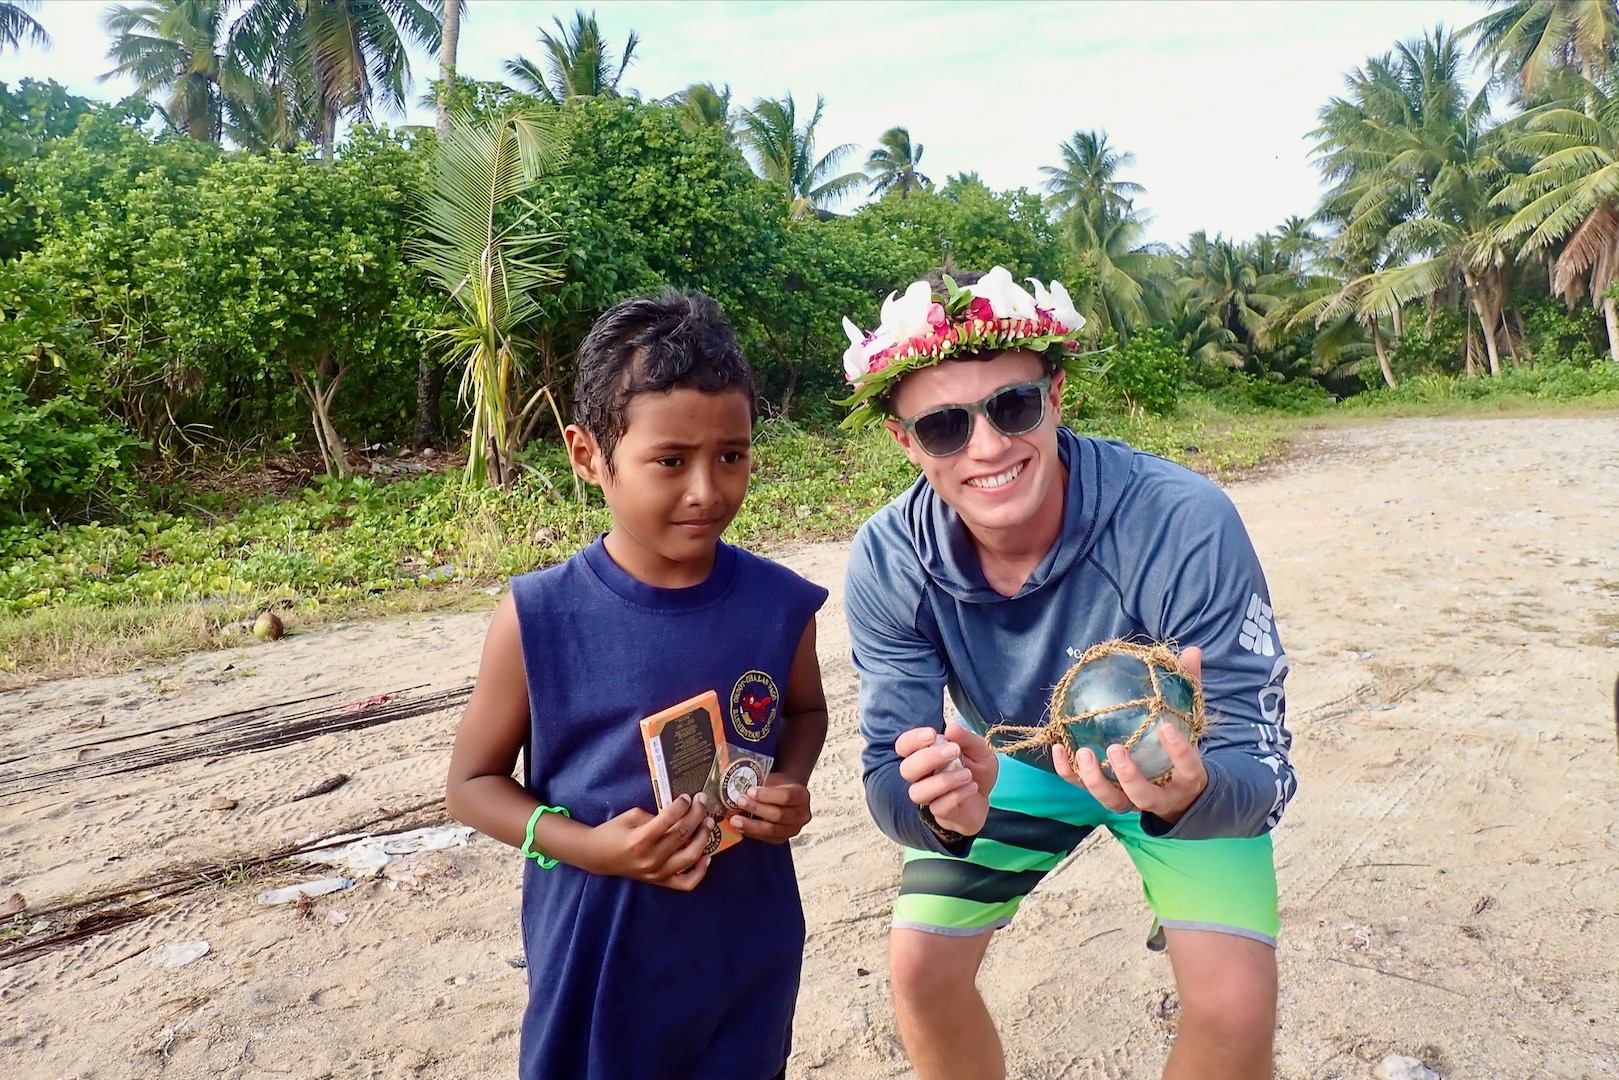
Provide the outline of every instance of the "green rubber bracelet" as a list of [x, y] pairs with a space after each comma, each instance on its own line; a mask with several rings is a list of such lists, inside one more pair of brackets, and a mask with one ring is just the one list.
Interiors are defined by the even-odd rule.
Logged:
[[542, 816], [547, 813], [556, 813], [571, 819], [569, 811], [564, 807], [542, 805], [536, 807], [527, 824], [525, 840], [520, 852], [526, 858], [533, 858], [542, 869], [550, 869], [557, 865], [558, 860], [533, 848], [535, 826]]

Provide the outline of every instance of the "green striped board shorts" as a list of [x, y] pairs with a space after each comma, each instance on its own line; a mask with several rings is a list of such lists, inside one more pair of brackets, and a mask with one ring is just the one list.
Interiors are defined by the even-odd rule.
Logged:
[[1145, 897], [1156, 918], [1148, 947], [1164, 946], [1159, 927], [1219, 931], [1258, 940], [1274, 947], [1280, 926], [1272, 844], [1269, 834], [1253, 838], [1178, 840], [1150, 836], [1141, 829], [1137, 813], [1111, 813], [1086, 792], [1048, 771], [1003, 756], [986, 823], [965, 859], [907, 848], [893, 919], [894, 927], [958, 936], [972, 936], [1008, 925], [1026, 895], [1098, 826], [1107, 828], [1128, 853], [1142, 879]]

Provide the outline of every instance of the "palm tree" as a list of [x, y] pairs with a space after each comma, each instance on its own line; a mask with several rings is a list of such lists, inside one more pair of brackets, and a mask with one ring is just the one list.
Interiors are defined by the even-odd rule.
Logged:
[[892, 189], [898, 191], [902, 199], [907, 198], [911, 189], [931, 186], [931, 180], [917, 170], [925, 148], [919, 143], [913, 144], [907, 128], [897, 125], [885, 132], [879, 139], [879, 146], [870, 153], [865, 166], [865, 172], [872, 181], [871, 194], [878, 195]]
[[854, 144], [841, 144], [818, 158], [815, 154], [815, 130], [822, 118], [825, 100], [818, 95], [814, 114], [802, 128], [798, 126], [795, 101], [790, 94], [779, 100], [761, 97], [750, 110], [743, 110], [739, 120], [741, 142], [752, 153], [756, 170], [765, 178], [786, 187], [791, 205], [791, 216], [796, 220], [813, 213], [819, 216], [830, 216], [826, 205], [841, 198], [866, 181], [864, 174], [856, 172], [834, 175], [842, 161], [855, 150]]
[[[1357, 303], [1386, 256], [1386, 251], [1375, 253], [1359, 252], [1355, 262], [1330, 249], [1320, 257], [1332, 274], [1308, 277], [1301, 281], [1299, 289], [1272, 312], [1273, 333], [1288, 333], [1304, 330], [1314, 331], [1316, 352], [1330, 351], [1341, 356], [1349, 354], [1357, 329], [1369, 332], [1385, 385], [1392, 389], [1398, 385], [1388, 353], [1388, 339], [1384, 337], [1381, 312], [1360, 309]], [[1397, 307], [1389, 319], [1396, 339], [1401, 335]]]
[[24, 42], [46, 48], [50, 47], [51, 39], [40, 23], [27, 13], [38, 6], [38, 0], [6, 0], [0, 3], [0, 50], [9, 47], [20, 48]]
[[498, 119], [453, 118], [450, 136], [438, 145], [432, 180], [421, 211], [422, 238], [413, 244], [415, 262], [455, 301], [454, 326], [437, 332], [453, 364], [464, 367], [460, 394], [471, 410], [472, 428], [467, 473], [474, 481], [510, 485], [515, 478], [513, 456], [527, 416], [543, 401], [554, 403], [546, 386], [523, 401], [516, 330], [539, 311], [539, 291], [561, 279], [558, 236], [528, 195], [560, 158], [557, 133], [551, 120], [518, 112]]
[[[1353, 292], [1345, 296], [1344, 282], [1364, 278], [1375, 268], [1364, 264], [1353, 266], [1327, 249], [1328, 245], [1308, 230], [1308, 222], [1291, 216], [1277, 231], [1275, 247], [1278, 257], [1286, 259], [1291, 278], [1285, 286], [1273, 288], [1280, 301], [1270, 312], [1262, 344], [1272, 349], [1293, 335], [1309, 333], [1311, 351], [1317, 371], [1331, 371], [1363, 359], [1367, 352], [1362, 332], [1369, 332], [1385, 384], [1391, 388], [1397, 386], [1380, 318], [1362, 315], [1355, 309]], [[1303, 261], [1289, 253], [1289, 235], [1298, 233], [1300, 224], [1314, 248]]]
[[232, 39], [250, 69], [287, 101], [293, 118], [313, 127], [326, 164], [332, 160], [338, 121], [344, 117], [369, 118], [374, 100], [395, 111], [403, 110], [411, 81], [407, 41], [434, 52], [440, 49], [443, 0], [256, 0], [232, 28]]
[[678, 109], [683, 123], [688, 130], [698, 130], [705, 127], [719, 128], [729, 144], [735, 141], [735, 122], [731, 109], [731, 91], [729, 85], [717, 89], [712, 83], [696, 83], [684, 90], [665, 99], [665, 103]]
[[1134, 198], [1145, 191], [1139, 184], [1119, 179], [1118, 171], [1134, 162], [1133, 155], [1109, 147], [1105, 132], [1075, 132], [1073, 138], [1060, 146], [1062, 166], [1041, 168], [1046, 175], [1047, 203], [1056, 213], [1059, 232], [1089, 277], [1077, 305], [1087, 320], [1087, 331], [1097, 337], [1109, 330], [1125, 341], [1135, 329], [1166, 315], [1170, 306], [1168, 262], [1162, 249], [1142, 243], [1147, 220], [1134, 212]]
[[1315, 224], [1313, 219], [1292, 214], [1276, 229], [1275, 242], [1277, 252], [1291, 270], [1301, 273], [1308, 271], [1324, 253], [1327, 244], [1314, 233]]
[[1133, 215], [1098, 221], [1081, 214], [1071, 214], [1066, 223], [1066, 238], [1081, 266], [1085, 267], [1084, 284], [1074, 302], [1086, 322], [1086, 334], [1093, 342], [1109, 331], [1125, 342], [1135, 330], [1164, 318], [1170, 309], [1170, 263], [1162, 247], [1144, 243], [1146, 222]]
[[594, 13], [576, 9], [572, 26], [564, 26], [559, 16], [553, 19], [558, 33], [554, 36], [542, 27], [539, 32], [545, 51], [545, 68], [521, 56], [505, 62], [504, 71], [522, 90], [555, 104], [582, 97], [619, 97], [619, 86], [639, 41], [635, 32], [630, 33], [615, 67], [614, 58], [604, 39]]
[[163, 111], [169, 125], [199, 140], [220, 142], [229, 122], [240, 128], [254, 105], [255, 87], [228, 42], [227, 6], [224, 0], [151, 0], [138, 6], [119, 5], [104, 13], [104, 26], [114, 41], [106, 56], [117, 65], [98, 78], [103, 81], [118, 77], [132, 77], [141, 93], [164, 92]]
[[[451, 121], [456, 105], [456, 69], [461, 20], [463, 16], [464, 0], [455, 0], [445, 6], [440, 49], [440, 70], [436, 109], [435, 133], [440, 143], [450, 137]], [[440, 404], [448, 366], [423, 349], [418, 358], [417, 401], [414, 442], [417, 447], [431, 446], [443, 438]]]
[[1598, 81], [1613, 66], [1619, 34], [1619, 7], [1611, 0], [1485, 0], [1494, 9], [1461, 32], [1476, 37], [1475, 54], [1488, 62], [1492, 76], [1516, 81], [1520, 94], [1526, 95], [1544, 86], [1559, 69], [1576, 70], [1587, 83]]
[[1321, 113], [1317, 152], [1324, 173], [1337, 182], [1324, 198], [1320, 213], [1344, 225], [1331, 250], [1347, 263], [1374, 264], [1383, 267], [1346, 284], [1343, 295], [1363, 315], [1388, 316], [1398, 329], [1402, 305], [1460, 285], [1475, 308], [1492, 375], [1500, 371], [1500, 346], [1510, 288], [1509, 261], [1494, 232], [1503, 215], [1491, 205], [1509, 173], [1488, 128], [1488, 86], [1469, 98], [1462, 77], [1463, 56], [1457, 36], [1440, 28], [1422, 38], [1400, 44], [1394, 53], [1373, 59], [1349, 76], [1351, 99], [1334, 99]]
[[1118, 179], [1118, 171], [1134, 163], [1134, 154], [1120, 151], [1108, 145], [1106, 133], [1076, 131], [1072, 139], [1059, 147], [1062, 164], [1056, 167], [1046, 166], [1040, 169], [1048, 178], [1045, 183], [1048, 204], [1060, 213], [1079, 212], [1106, 217], [1123, 217], [1131, 212], [1135, 198], [1145, 192], [1141, 185]]
[[1224, 328], [1246, 356], [1252, 356], [1259, 351], [1261, 340], [1268, 332], [1270, 317], [1282, 301], [1273, 291], [1273, 275], [1266, 274], [1248, 249], [1218, 235], [1212, 238], [1200, 230], [1192, 235], [1180, 255], [1181, 269], [1179, 282], [1182, 298], [1188, 310]]
[[1521, 118], [1518, 132], [1509, 137], [1509, 147], [1537, 159], [1527, 176], [1514, 177], [1496, 199], [1497, 204], [1521, 207], [1498, 231], [1503, 242], [1522, 240], [1519, 259], [1537, 251], [1548, 252], [1567, 239], [1554, 265], [1553, 290], [1573, 304], [1588, 290], [1593, 301], [1604, 313], [1612, 358], [1619, 363], [1619, 302], [1607, 294], [1619, 278], [1619, 91], [1576, 77], [1589, 111], [1584, 113], [1565, 103], [1553, 103], [1531, 111]]
[[461, 21], [464, 13], [465, 0], [454, 0], [444, 6], [440, 50], [440, 82], [442, 89], [437, 102], [435, 132], [440, 139], [448, 138], [450, 129], [450, 118], [454, 108], [454, 92]]

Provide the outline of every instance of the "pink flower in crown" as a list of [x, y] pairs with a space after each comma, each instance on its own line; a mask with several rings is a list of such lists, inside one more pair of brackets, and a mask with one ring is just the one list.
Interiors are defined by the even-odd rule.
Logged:
[[987, 322], [995, 321], [996, 315], [992, 303], [987, 297], [974, 296], [969, 304], [968, 313], [972, 318]]
[[935, 302], [930, 305], [927, 314], [927, 320], [930, 325], [936, 328], [945, 326], [948, 321], [948, 317], [942, 304]]

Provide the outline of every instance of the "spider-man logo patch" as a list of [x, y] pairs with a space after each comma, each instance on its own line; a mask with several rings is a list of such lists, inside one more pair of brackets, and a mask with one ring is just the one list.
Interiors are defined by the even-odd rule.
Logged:
[[738, 679], [730, 697], [730, 717], [733, 728], [744, 739], [754, 742], [761, 741], [769, 734], [780, 711], [780, 695], [777, 685], [768, 673], [751, 669]]

